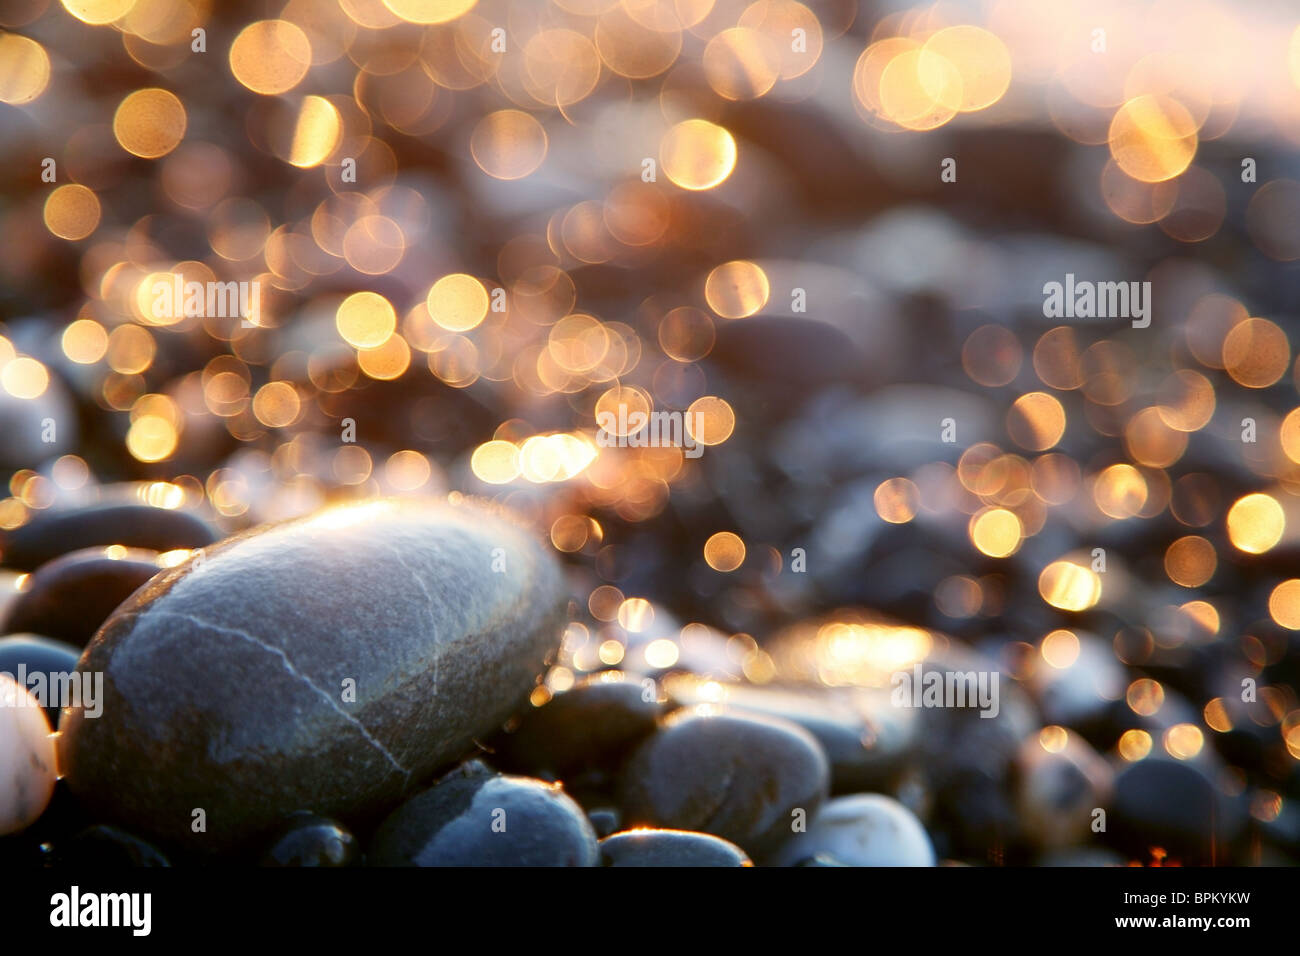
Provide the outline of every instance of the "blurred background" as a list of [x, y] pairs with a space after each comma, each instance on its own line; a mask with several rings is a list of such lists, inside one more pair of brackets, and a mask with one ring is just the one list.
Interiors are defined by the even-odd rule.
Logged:
[[[198, 512], [227, 532], [372, 494], [493, 497], [524, 515], [568, 560], [576, 615], [536, 705], [606, 667], [661, 676], [679, 700], [724, 700], [777, 686], [794, 689], [781, 709], [830, 707], [867, 742], [870, 759], [838, 772], [836, 787], [890, 791], [924, 819], [942, 858], [973, 862], [1294, 863], [1300, 860], [1300, 368], [1296, 363], [1300, 270], [1300, 15], [1290, 2], [996, 0], [918, 5], [830, 0], [291, 0], [287, 3], [186, 0], [5, 0], [0, 27], [0, 530], [15, 531], [43, 512], [116, 497]], [[996, 668], [1004, 675], [1001, 717], [902, 716], [886, 707], [890, 673], [924, 660]], [[1085, 281], [1149, 283], [1149, 327], [1120, 318], [1045, 318], [1045, 284]], [[680, 412], [701, 451], [600, 442], [596, 415], [650, 412]], [[245, 283], [242, 310], [154, 308], [175, 275], [186, 283]], [[1097, 847], [1085, 810], [1108, 805], [1115, 822]], [[23, 587], [19, 568], [0, 572], [0, 590]]]

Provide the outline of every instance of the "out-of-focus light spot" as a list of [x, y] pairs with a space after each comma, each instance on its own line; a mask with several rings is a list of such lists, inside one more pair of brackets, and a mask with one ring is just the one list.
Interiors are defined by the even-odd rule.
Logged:
[[312, 63], [312, 47], [306, 34], [298, 25], [286, 20], [262, 20], [250, 24], [239, 33], [231, 46], [228, 59], [232, 73], [242, 85], [253, 92], [265, 95], [279, 95], [295, 87], [306, 75]]
[[175, 451], [179, 437], [176, 427], [171, 421], [161, 415], [145, 414], [133, 421], [128, 431], [126, 442], [128, 451], [139, 461], [148, 463], [165, 460]]
[[1300, 463], [1300, 407], [1289, 412], [1282, 422], [1279, 429], [1279, 439], [1283, 452], [1292, 462]]
[[1232, 544], [1241, 551], [1252, 554], [1260, 554], [1269, 550], [1277, 544], [1285, 530], [1285, 517], [1282, 507], [1274, 497], [1264, 493], [1251, 493], [1237, 500], [1230, 508], [1227, 517], [1227, 531]]
[[95, 231], [99, 224], [101, 215], [101, 207], [98, 199], [93, 191], [81, 184], [66, 184], [53, 190], [48, 197], [44, 207], [44, 219], [47, 229], [54, 235], [69, 241], [77, 241], [85, 238]]
[[1164, 423], [1171, 428], [1185, 432], [1194, 432], [1208, 424], [1212, 417], [1216, 406], [1215, 388], [1206, 377], [1191, 369], [1183, 369], [1168, 377], [1160, 388], [1160, 404], [1156, 405], [1157, 412]]
[[559, 482], [566, 481], [578, 475], [594, 461], [597, 453], [596, 448], [584, 437], [563, 433], [533, 436], [524, 441], [519, 450], [520, 474], [533, 483]]
[[520, 475], [519, 450], [514, 443], [503, 440], [492, 440], [477, 447], [471, 457], [471, 468], [477, 478], [489, 484], [506, 484], [516, 479]]
[[362, 217], [349, 226], [343, 237], [343, 253], [348, 264], [358, 271], [368, 275], [383, 275], [391, 271], [401, 261], [406, 249], [405, 237], [398, 223], [386, 216], [372, 215]]
[[385, 478], [389, 485], [398, 491], [407, 492], [416, 490], [427, 484], [432, 475], [432, 469], [427, 456], [415, 450], [407, 449], [393, 453], [385, 464]]
[[956, 67], [945, 57], [931, 50], [913, 49], [898, 54], [885, 67], [880, 76], [879, 98], [884, 116], [894, 123], [907, 129], [918, 131], [934, 129], [947, 123], [955, 116], [964, 102], [962, 78]]
[[114, 136], [123, 149], [136, 156], [148, 159], [154, 159], [168, 154], [180, 144], [187, 127], [187, 117], [185, 109], [179, 98], [169, 91], [157, 88], [148, 88], [135, 91], [123, 99], [114, 114], [113, 123]]
[[645, 598], [628, 598], [621, 605], [618, 612], [617, 619], [620, 626], [631, 633], [642, 633], [652, 624], [655, 616], [653, 606]]
[[564, 108], [580, 102], [591, 93], [600, 78], [601, 60], [594, 44], [587, 36], [575, 30], [554, 28], [544, 30], [529, 38], [524, 47], [524, 81], [529, 93], [539, 102], [547, 106]]
[[1149, 733], [1143, 730], [1131, 729], [1124, 732], [1121, 736], [1117, 746], [1118, 751], [1122, 759], [1128, 762], [1135, 762], [1143, 759], [1148, 756], [1152, 748], [1153, 742]]
[[729, 100], [742, 100], [758, 98], [770, 91], [779, 77], [780, 49], [773, 40], [759, 30], [742, 26], [738, 26], [718, 32], [709, 41], [704, 50], [701, 62], [707, 82], [718, 95]]
[[456, 19], [473, 8], [477, 0], [383, 0], [383, 5], [394, 14], [407, 22], [419, 24], [440, 24]]
[[1271, 593], [1268, 601], [1270, 616], [1279, 626], [1292, 630], [1300, 630], [1300, 579], [1289, 579], [1278, 584]]
[[1068, 743], [1069, 739], [1068, 731], [1063, 727], [1056, 725], [1049, 725], [1040, 731], [1038, 739], [1043, 750], [1049, 753], [1058, 753], [1064, 750]]
[[1207, 703], [1203, 709], [1203, 717], [1207, 726], [1219, 733], [1227, 733], [1233, 729], [1233, 725], [1223, 698], [1214, 698]]
[[48, 85], [51, 69], [49, 57], [44, 48], [37, 42], [21, 35], [7, 33], [0, 36], [0, 102], [15, 106], [21, 106], [31, 102], [41, 95]]
[[1102, 512], [1111, 518], [1122, 519], [1137, 515], [1145, 504], [1148, 496], [1147, 484], [1141, 473], [1132, 465], [1121, 463], [1109, 467], [1096, 477], [1093, 490], [1094, 501]]
[[85, 486], [89, 480], [90, 474], [89, 468], [85, 460], [76, 455], [65, 455], [56, 460], [51, 470], [51, 476], [56, 485], [63, 490], [77, 490]]
[[733, 319], [751, 316], [759, 311], [767, 304], [770, 293], [770, 286], [765, 271], [755, 263], [745, 260], [734, 260], [715, 267], [706, 278], [705, 293], [709, 306], [720, 316]]
[[1195, 155], [1198, 143], [1197, 126], [1192, 116], [1182, 104], [1168, 95], [1143, 94], [1128, 101], [1117, 111], [1110, 124], [1108, 140], [1112, 156], [1124, 172], [1140, 181], [1151, 183], [1172, 179], [1187, 169]]
[[410, 366], [410, 348], [402, 336], [395, 334], [389, 336], [384, 342], [375, 347], [358, 349], [357, 354], [358, 367], [367, 377], [382, 381], [390, 381], [401, 377]]
[[1043, 638], [1040, 650], [1042, 658], [1052, 667], [1058, 669], [1066, 669], [1074, 665], [1080, 655], [1080, 644], [1076, 635], [1071, 630], [1059, 629], [1050, 633]]
[[1132, 682], [1126, 690], [1126, 701], [1131, 710], [1140, 716], [1154, 716], [1162, 708], [1165, 698], [1164, 688], [1159, 682], [1148, 678], [1141, 678]]
[[1191, 723], [1181, 723], [1169, 728], [1164, 735], [1164, 746], [1167, 753], [1179, 760], [1189, 760], [1197, 756], [1203, 748], [1204, 738], [1200, 729]]
[[1265, 388], [1277, 382], [1286, 372], [1290, 364], [1290, 350], [1287, 335], [1278, 325], [1264, 318], [1249, 318], [1234, 325], [1224, 340], [1222, 350], [1223, 366], [1236, 383], [1249, 388]]
[[508, 109], [491, 113], [480, 120], [471, 134], [470, 149], [475, 162], [483, 172], [497, 179], [516, 180], [528, 176], [540, 166], [548, 151], [548, 137], [541, 124], [533, 116], [518, 110]]
[[1040, 594], [1047, 603], [1062, 610], [1077, 612], [1091, 608], [1099, 601], [1102, 591], [1101, 577], [1089, 568], [1067, 560], [1058, 560], [1046, 566], [1039, 576], [1038, 586]]
[[1080, 357], [1075, 330], [1066, 326], [1059, 326], [1040, 335], [1033, 352], [1033, 364], [1036, 373], [1044, 384], [1060, 390], [1078, 389], [1083, 382]]
[[978, 513], [972, 517], [969, 527], [969, 533], [972, 543], [983, 553], [991, 557], [1003, 558], [1012, 554], [1020, 547], [1024, 528], [1016, 514], [1006, 509], [998, 508], [989, 508]]
[[1255, 245], [1269, 258], [1283, 262], [1292, 262], [1300, 258], [1300, 183], [1293, 180], [1275, 180], [1264, 185], [1254, 192], [1246, 211], [1246, 226]]
[[999, 325], [988, 324], [976, 329], [967, 337], [962, 350], [962, 365], [968, 376], [978, 384], [988, 387], [1000, 387], [1013, 381], [1019, 372], [1023, 361], [1023, 348], [1014, 333]]
[[660, 144], [660, 159], [665, 174], [676, 185], [684, 189], [698, 191], [714, 188], [727, 179], [736, 167], [737, 147], [734, 138], [725, 128], [703, 119], [696, 118], [679, 122], [666, 132]]
[[746, 549], [743, 540], [733, 532], [724, 531], [713, 534], [706, 542], [703, 551], [706, 563], [715, 570], [726, 573], [734, 571], [742, 565], [745, 559]]
[[1205, 538], [1197, 535], [1189, 535], [1178, 539], [1169, 545], [1164, 557], [1164, 566], [1169, 579], [1180, 586], [1191, 588], [1202, 586], [1212, 578], [1217, 567], [1217, 556], [1213, 544]]
[[704, 396], [691, 403], [687, 410], [685, 418], [685, 428], [693, 440], [701, 445], [714, 446], [724, 443], [733, 433], [735, 425], [735, 414], [730, 404], [717, 396]]
[[709, 354], [714, 344], [716, 335], [712, 318], [701, 310], [687, 306], [672, 309], [660, 320], [657, 331], [660, 346], [668, 356], [676, 361], [686, 363], [695, 362]]
[[388, 340], [396, 328], [396, 312], [385, 297], [370, 291], [360, 291], [348, 296], [338, 307], [336, 314], [336, 327], [343, 340], [353, 347], [359, 349], [378, 347]]
[[1127, 424], [1124, 431], [1125, 443], [1129, 452], [1138, 463], [1153, 468], [1166, 468], [1178, 461], [1186, 449], [1188, 438], [1187, 433], [1170, 427], [1164, 420], [1157, 407], [1148, 407], [1136, 413]]
[[319, 96], [311, 95], [305, 97], [300, 107], [289, 153], [288, 160], [292, 165], [302, 168], [314, 167], [325, 161], [333, 152], [339, 142], [342, 132], [342, 120], [338, 110], [329, 100]]
[[137, 0], [62, 0], [62, 4], [67, 11], [79, 20], [92, 25], [101, 25], [111, 23], [123, 17], [130, 12]]
[[[790, 80], [806, 74], [817, 63], [823, 52], [823, 32], [816, 14], [806, 6], [796, 0], [757, 0], [748, 5], [739, 17], [738, 26], [757, 30], [770, 40], [774, 49], [780, 79]], [[697, 8], [707, 8], [713, 6], [713, 0], [694, 0]], [[794, 44], [795, 30], [802, 30], [802, 44]], [[683, 3], [673, 3], [678, 8]]]
[[427, 294], [426, 305], [429, 315], [438, 326], [450, 331], [461, 332], [476, 328], [486, 317], [490, 303], [486, 289], [476, 278], [463, 274], [451, 274], [438, 279], [432, 286]]
[[558, 517], [553, 523], [550, 530], [550, 536], [553, 546], [558, 550], [565, 553], [573, 553], [582, 549], [588, 543], [590, 532], [590, 520], [583, 515], [569, 514]]
[[609, 666], [615, 666], [623, 661], [626, 651], [625, 646], [619, 641], [612, 639], [607, 639], [600, 644], [598, 650], [598, 656], [602, 664]]
[[1044, 392], [1033, 392], [1021, 396], [1014, 402], [1007, 418], [1008, 435], [1020, 446], [1033, 451], [1045, 451], [1058, 443], [1065, 432], [1066, 420], [1064, 409], [1056, 398]]
[[363, 483], [372, 475], [373, 465], [371, 457], [367, 451], [358, 444], [345, 444], [334, 453], [332, 464], [332, 472], [338, 481], [346, 485], [358, 485]]
[[44, 393], [49, 383], [49, 375], [44, 365], [35, 359], [28, 357], [18, 357], [4, 364], [0, 371], [0, 386], [10, 395], [19, 399], [35, 399]]
[[286, 382], [271, 382], [260, 388], [254, 397], [252, 405], [254, 415], [261, 423], [270, 427], [284, 427], [293, 423], [298, 417], [301, 407], [298, 395], [293, 386]]
[[960, 78], [960, 99], [957, 109], [961, 112], [972, 112], [984, 109], [996, 103], [1008, 89], [1012, 74], [1012, 66], [1009, 52], [1001, 40], [991, 32], [972, 25], [961, 25], [941, 29], [926, 40], [922, 48], [923, 52], [937, 55], [953, 67]]
[[874, 493], [873, 500], [877, 513], [884, 521], [894, 524], [904, 524], [914, 519], [920, 500], [920, 492], [916, 485], [907, 478], [897, 477], [880, 482]]
[[662, 669], [674, 666], [679, 658], [679, 649], [673, 641], [668, 639], [658, 639], [647, 644], [643, 652], [646, 663], [651, 669]]

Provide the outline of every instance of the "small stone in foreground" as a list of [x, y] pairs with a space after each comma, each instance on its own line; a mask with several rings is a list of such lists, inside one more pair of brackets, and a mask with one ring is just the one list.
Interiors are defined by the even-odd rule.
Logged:
[[596, 836], [582, 809], [558, 786], [534, 779], [493, 774], [476, 760], [439, 781], [436, 785], [407, 801], [387, 818], [379, 828], [370, 849], [369, 864], [379, 866], [597, 866], [599, 858]]
[[28, 691], [7, 675], [0, 674], [0, 836], [20, 831], [36, 821], [50, 802], [56, 782], [54, 743], [48, 721], [40, 706]]
[[842, 865], [862, 867], [934, 867], [936, 858], [927, 832], [913, 813], [896, 800], [880, 794], [859, 794], [836, 798], [828, 802], [812, 820], [806, 832], [797, 835], [782, 847], [774, 861], [778, 865], [797, 866], [822, 856]]
[[746, 854], [737, 846], [716, 836], [698, 832], [663, 829], [641, 829], [616, 833], [601, 840], [602, 866], [631, 867], [745, 867], [753, 865]]

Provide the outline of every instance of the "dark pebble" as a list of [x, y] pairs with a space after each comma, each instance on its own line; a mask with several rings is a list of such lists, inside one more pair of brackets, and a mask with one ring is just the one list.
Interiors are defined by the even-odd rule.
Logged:
[[642, 829], [617, 833], [600, 840], [602, 865], [629, 867], [739, 867], [752, 866], [751, 861], [739, 847], [715, 836], [698, 832], [662, 829]]
[[56, 865], [83, 868], [98, 868], [170, 867], [171, 863], [165, 854], [151, 843], [115, 826], [99, 824], [87, 828], [65, 843], [56, 845], [55, 851]]
[[[38, 700], [49, 705], [43, 708], [52, 728], [58, 729], [60, 716], [60, 699], [62, 688], [67, 687], [71, 693], [78, 693], [70, 687], [81, 652], [79, 648], [66, 643], [31, 634], [15, 634], [0, 639], [0, 673], [7, 673], [22, 685], [19, 668], [24, 668], [25, 686]], [[85, 682], [78, 674], [75, 679], [78, 688], [85, 688]], [[86, 700], [92, 707], [100, 705], [102, 701]], [[95, 693], [93, 679], [90, 686], [91, 694]]]
[[668, 717], [661, 728], [635, 751], [621, 777], [621, 801], [627, 823], [708, 832], [736, 844], [760, 862], [792, 834], [795, 821], [811, 817], [828, 795], [830, 774], [827, 758], [813, 736], [794, 723], [771, 717], [747, 716], [683, 709]]
[[371, 845], [369, 864], [379, 866], [596, 866], [600, 856], [595, 833], [580, 807], [556, 785], [528, 778], [493, 774], [475, 761], [399, 806], [380, 826]]
[[87, 648], [79, 669], [104, 673], [103, 717], [91, 720], [77, 707], [64, 713], [59, 763], [74, 792], [102, 819], [205, 853], [263, 846], [286, 816], [304, 808], [353, 824], [386, 811], [504, 722], [525, 700], [558, 647], [566, 606], [558, 565], [529, 532], [496, 512], [467, 504], [373, 501], [329, 509], [317, 515], [237, 536], [158, 576], [119, 609]]
[[294, 816], [263, 857], [262, 865], [272, 867], [346, 867], [355, 864], [359, 858], [358, 842], [351, 832], [337, 821], [303, 812]]
[[156, 552], [137, 549], [111, 553], [104, 548], [96, 547], [73, 552], [42, 565], [28, 577], [23, 590], [0, 617], [0, 633], [39, 633], [83, 648], [113, 610], [159, 571]]
[[0, 532], [0, 565], [29, 571], [70, 552], [98, 546], [119, 545], [162, 552], [171, 550], [201, 548], [216, 541], [220, 535], [206, 522], [190, 512], [151, 506], [146, 504], [111, 502], [70, 509], [39, 512], [25, 524], [13, 530]]
[[494, 764], [509, 771], [563, 776], [576, 770], [614, 765], [638, 743], [654, 731], [665, 708], [652, 693], [648, 695], [641, 681], [615, 671], [607, 671], [590, 677], [543, 705], [526, 711], [513, 731], [500, 734], [489, 743], [489, 749], [496, 752]]

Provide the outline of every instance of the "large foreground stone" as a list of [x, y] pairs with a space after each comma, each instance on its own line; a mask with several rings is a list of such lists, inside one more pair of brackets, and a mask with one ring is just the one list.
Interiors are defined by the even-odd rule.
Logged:
[[348, 820], [385, 811], [499, 725], [527, 696], [558, 646], [565, 606], [559, 567], [530, 534], [499, 515], [476, 506], [376, 501], [339, 508], [226, 540], [181, 567], [163, 572], [119, 608], [88, 646], [78, 670], [104, 671], [103, 715], [95, 720], [76, 707], [64, 713], [59, 762], [72, 791], [103, 818], [194, 849], [216, 851], [266, 837], [287, 815], [300, 809]]

